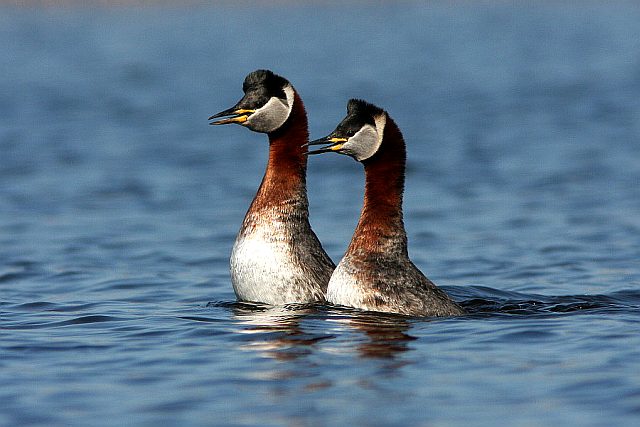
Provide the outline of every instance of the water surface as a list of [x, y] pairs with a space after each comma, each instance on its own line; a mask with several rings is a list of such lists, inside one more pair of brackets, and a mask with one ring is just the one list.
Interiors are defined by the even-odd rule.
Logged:
[[[286, 2], [270, 7], [221, 3], [217, 6], [90, 8], [0, 8], [0, 313], [0, 426], [214, 425], [227, 426], [388, 426], [537, 425], [632, 426], [640, 421], [640, 30], [640, 8], [631, 2], [522, 5], [445, 3], [296, 5]], [[229, 280], [228, 257], [237, 229], [265, 170], [266, 138], [238, 127], [210, 128], [205, 118], [239, 100], [243, 75], [257, 68], [270, 68], [290, 79], [304, 98], [314, 138], [327, 134], [344, 115], [347, 98], [359, 96], [386, 108], [404, 132], [409, 151], [405, 219], [413, 262], [471, 312], [469, 316], [449, 319], [425, 319], [378, 315], [320, 305], [276, 307], [236, 303]], [[331, 257], [338, 262], [354, 229], [362, 200], [362, 166], [345, 157], [327, 155], [311, 159], [308, 178], [312, 225]]]

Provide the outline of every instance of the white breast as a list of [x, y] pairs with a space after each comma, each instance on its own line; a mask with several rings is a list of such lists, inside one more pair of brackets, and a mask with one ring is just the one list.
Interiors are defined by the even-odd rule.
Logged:
[[290, 291], [295, 288], [296, 273], [293, 269], [292, 256], [289, 245], [285, 241], [274, 239], [268, 239], [260, 232], [244, 236], [238, 236], [234, 245], [231, 256], [231, 277], [234, 290], [239, 300], [253, 301], [276, 305], [296, 301], [296, 296]]
[[364, 293], [361, 285], [352, 274], [349, 273], [348, 262], [344, 257], [334, 271], [329, 282], [327, 292], [326, 299], [329, 303], [365, 309], [369, 308], [364, 303]]

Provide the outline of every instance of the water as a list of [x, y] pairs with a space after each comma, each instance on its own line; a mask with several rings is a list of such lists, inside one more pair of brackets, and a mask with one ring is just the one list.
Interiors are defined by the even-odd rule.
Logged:
[[[227, 426], [307, 426], [636, 425], [640, 419], [640, 8], [631, 2], [542, 4], [471, 3], [461, 2], [301, 5], [283, 2], [271, 7], [223, 3], [217, 6], [0, 8], [0, 426], [216, 425]], [[323, 306], [268, 307], [235, 303], [226, 264], [235, 234], [263, 173], [266, 157], [265, 137], [237, 127], [210, 128], [205, 118], [237, 101], [245, 73], [265, 66], [288, 77], [301, 93], [309, 113], [312, 137], [324, 136], [343, 117], [348, 97], [361, 97], [385, 107], [403, 130], [409, 150], [405, 212], [412, 260], [469, 310], [470, 316], [452, 319], [421, 319], [369, 314]], [[362, 167], [345, 157], [327, 155], [310, 160], [309, 179], [312, 224], [333, 260], [339, 260], [355, 226], [362, 199]]]

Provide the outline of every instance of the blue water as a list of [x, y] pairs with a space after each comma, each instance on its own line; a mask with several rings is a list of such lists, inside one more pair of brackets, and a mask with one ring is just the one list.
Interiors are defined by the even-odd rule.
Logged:
[[[295, 5], [292, 1], [263, 6], [232, 2], [216, 6], [132, 7], [0, 7], [0, 420], [1, 426], [330, 426], [551, 426], [636, 426], [640, 421], [640, 7], [631, 2], [599, 3], [420, 2]], [[409, 152], [405, 216], [413, 262], [472, 313], [459, 319], [422, 319], [378, 315], [323, 306], [269, 307], [235, 303], [228, 272], [228, 257], [238, 227], [260, 181], [267, 156], [266, 137], [238, 127], [211, 128], [206, 117], [235, 103], [245, 74], [257, 68], [270, 68], [292, 80], [306, 102], [312, 137], [324, 136], [343, 117], [348, 97], [362, 97], [387, 109], [404, 132]], [[347, 157], [326, 155], [311, 158], [308, 181], [312, 225], [332, 258], [338, 262], [355, 226], [363, 197], [362, 167]]]

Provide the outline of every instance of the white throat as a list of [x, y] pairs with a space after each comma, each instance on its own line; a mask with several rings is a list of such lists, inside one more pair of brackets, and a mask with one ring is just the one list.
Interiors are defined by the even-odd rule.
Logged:
[[345, 144], [344, 148], [351, 151], [356, 160], [361, 161], [368, 159], [377, 152], [382, 142], [386, 123], [386, 114], [381, 114], [375, 117], [374, 116], [375, 127], [368, 124], [364, 126]]
[[384, 131], [386, 124], [386, 114], [383, 113], [373, 118], [376, 125], [376, 129], [378, 138], [378, 143], [375, 149], [376, 153], [381, 144], [383, 139]]
[[293, 87], [288, 85], [282, 89], [285, 93], [286, 101], [274, 96], [270, 98], [268, 102], [263, 106], [250, 115], [244, 125], [257, 132], [269, 133], [274, 131], [281, 127], [286, 122], [290, 115], [292, 110], [295, 96]]

